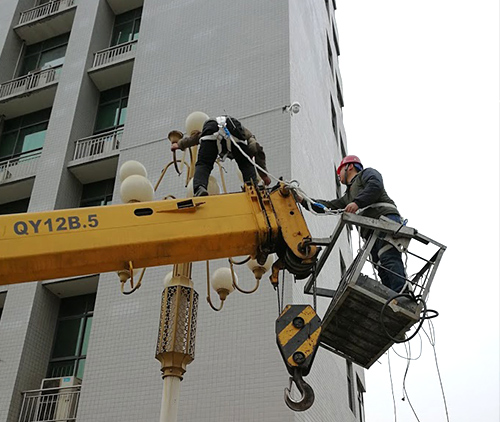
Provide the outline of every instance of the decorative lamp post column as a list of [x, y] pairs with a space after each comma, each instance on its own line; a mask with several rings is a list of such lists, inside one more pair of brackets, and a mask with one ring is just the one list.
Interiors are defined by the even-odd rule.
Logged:
[[163, 381], [164, 380], [160, 422], [176, 422], [177, 416], [178, 404], [181, 380], [188, 364], [194, 361], [197, 314], [199, 298], [198, 293], [194, 290], [191, 278], [191, 263], [175, 264], [171, 279], [168, 275], [165, 281], [165, 288], [162, 295], [162, 300], [158, 340], [156, 354], [156, 359], [160, 361]]

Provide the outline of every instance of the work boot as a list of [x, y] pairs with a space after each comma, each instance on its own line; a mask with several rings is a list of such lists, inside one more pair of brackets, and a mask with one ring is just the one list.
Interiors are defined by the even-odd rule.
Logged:
[[209, 194], [205, 187], [201, 186], [199, 186], [195, 193], [194, 197], [208, 196]]

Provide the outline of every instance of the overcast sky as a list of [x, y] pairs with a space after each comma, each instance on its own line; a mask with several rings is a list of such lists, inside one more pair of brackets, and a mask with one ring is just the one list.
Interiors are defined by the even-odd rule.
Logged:
[[[340, 41], [340, 66], [344, 91], [344, 122], [347, 136], [348, 152], [359, 155], [365, 165], [376, 168], [383, 174], [386, 188], [411, 226], [448, 247], [433, 285], [428, 305], [441, 314], [434, 320], [437, 356], [448, 406], [449, 420], [455, 422], [499, 422], [499, 130], [499, 66], [498, 0], [419, 0], [337, 0], [336, 16]], [[421, 358], [411, 362], [406, 380], [408, 395], [420, 421], [431, 422], [447, 421], [432, 348], [423, 334]], [[367, 371], [366, 418], [368, 422], [389, 422], [395, 420], [387, 355]], [[407, 401], [401, 401], [405, 361], [391, 352], [390, 358], [396, 407], [397, 420], [403, 422], [416, 420]], [[421, 341], [417, 338], [410, 342], [414, 357], [418, 354]], [[405, 349], [399, 345], [397, 351], [404, 356]]]

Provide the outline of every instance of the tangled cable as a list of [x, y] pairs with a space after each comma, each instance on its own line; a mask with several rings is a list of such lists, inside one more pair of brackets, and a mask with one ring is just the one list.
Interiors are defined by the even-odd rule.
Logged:
[[[421, 296], [415, 296], [410, 293], [400, 293], [387, 299], [382, 308], [379, 315], [379, 320], [383, 329], [385, 333], [393, 342], [398, 343], [404, 343], [409, 341], [417, 335], [421, 328], [425, 320], [428, 320], [436, 317], [440, 314], [436, 311], [431, 309], [427, 309], [426, 301], [421, 300]], [[415, 331], [412, 335], [401, 340], [392, 336], [388, 331], [383, 318], [386, 309], [392, 301], [396, 299], [401, 297], [405, 297], [415, 302], [418, 306], [422, 303], [422, 308], [421, 315], [418, 321], [418, 325]]]

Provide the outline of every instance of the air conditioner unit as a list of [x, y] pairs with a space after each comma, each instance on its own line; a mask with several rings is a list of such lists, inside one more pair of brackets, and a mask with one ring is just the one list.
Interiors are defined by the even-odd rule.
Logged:
[[81, 379], [77, 377], [73, 376], [67, 376], [69, 377], [46, 378], [42, 380], [41, 388], [42, 390], [46, 389], [57, 388], [71, 387], [81, 385]]
[[81, 385], [81, 379], [73, 376], [68, 377], [48, 378], [42, 380], [40, 401], [39, 402], [37, 412], [37, 421], [56, 420], [59, 422], [74, 421], [76, 417], [76, 414], [79, 398], [77, 386]]

